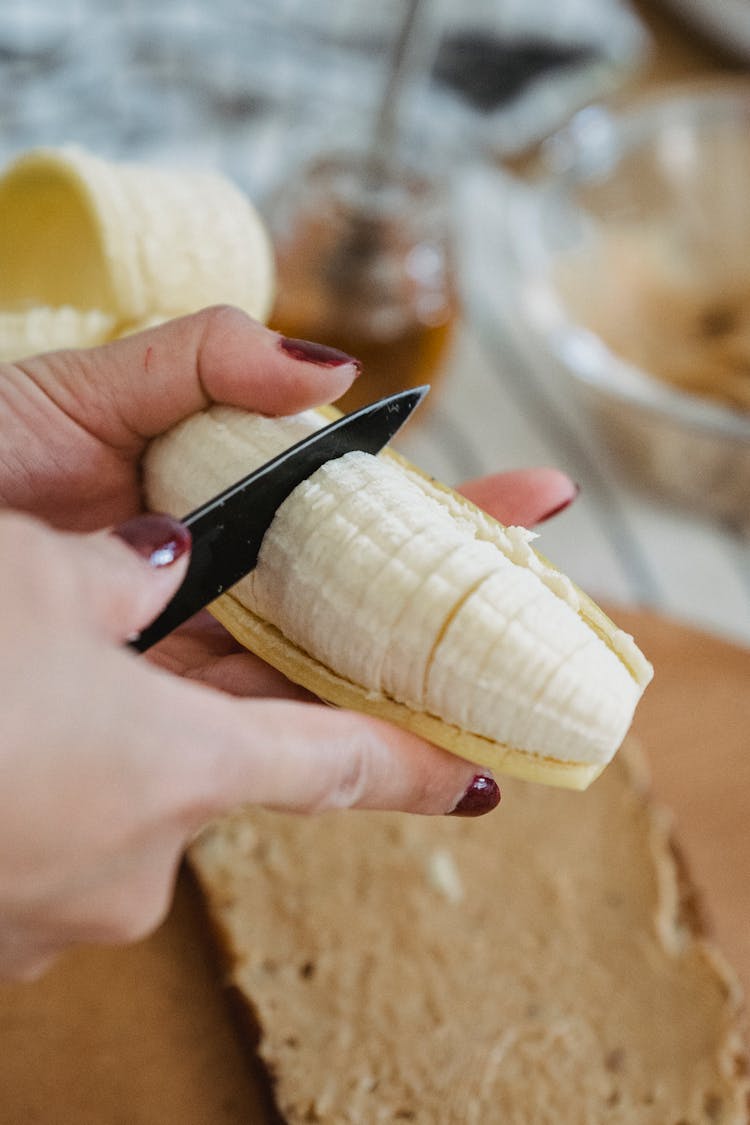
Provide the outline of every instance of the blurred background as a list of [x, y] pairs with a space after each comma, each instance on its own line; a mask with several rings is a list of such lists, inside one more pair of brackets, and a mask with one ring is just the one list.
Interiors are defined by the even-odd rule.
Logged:
[[750, 269], [745, 248], [750, 232], [750, 79], [750, 9], [743, 0], [388, 0], [376, 6], [364, 0], [212, 0], [36, 2], [5, 0], [0, 11], [0, 159], [37, 144], [77, 143], [105, 157], [221, 170], [251, 196], [268, 221], [277, 252], [280, 286], [271, 322], [288, 333], [342, 346], [366, 362], [357, 393], [366, 400], [411, 382], [431, 381], [430, 409], [405, 432], [400, 449], [450, 484], [497, 469], [554, 463], [582, 486], [577, 504], [544, 527], [541, 549], [593, 595], [610, 602], [654, 608], [727, 638], [750, 643]]

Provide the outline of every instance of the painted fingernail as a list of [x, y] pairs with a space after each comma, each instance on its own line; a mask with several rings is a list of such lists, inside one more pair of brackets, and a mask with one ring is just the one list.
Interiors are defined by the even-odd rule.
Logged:
[[580, 486], [574, 483], [574, 490], [571, 495], [537, 518], [537, 523], [543, 522], [562, 512], [570, 506], [580, 493]]
[[191, 548], [191, 536], [189, 531], [182, 523], [170, 516], [162, 514], [144, 514], [129, 519], [114, 529], [113, 534], [124, 541], [155, 568], [160, 568], [174, 563]]
[[450, 815], [465, 817], [476, 817], [491, 812], [501, 801], [501, 792], [495, 780], [489, 776], [480, 774], [475, 776], [471, 783], [450, 813]]
[[279, 336], [279, 347], [288, 355], [295, 359], [327, 367], [336, 367], [350, 364], [354, 366], [357, 374], [361, 371], [361, 366], [360, 362], [343, 351], [321, 344], [305, 340]]

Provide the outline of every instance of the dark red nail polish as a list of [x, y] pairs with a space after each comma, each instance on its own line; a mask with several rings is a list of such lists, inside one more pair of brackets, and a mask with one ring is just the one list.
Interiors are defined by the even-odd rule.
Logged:
[[501, 802], [501, 792], [495, 780], [489, 776], [480, 774], [475, 776], [473, 780], [450, 814], [463, 817], [475, 817], [483, 815], [491, 811]]
[[189, 530], [177, 520], [170, 516], [162, 514], [144, 514], [129, 519], [114, 529], [113, 534], [123, 540], [155, 568], [167, 566], [175, 562], [189, 550], [191, 545], [191, 536]]
[[358, 374], [362, 367], [359, 361], [340, 350], [321, 344], [305, 340], [280, 336], [279, 341], [279, 347], [288, 355], [295, 359], [327, 367], [334, 367], [353, 364]]
[[575, 483], [573, 494], [537, 518], [537, 523], [540, 523], [560, 513], [570, 506], [580, 493], [580, 486]]

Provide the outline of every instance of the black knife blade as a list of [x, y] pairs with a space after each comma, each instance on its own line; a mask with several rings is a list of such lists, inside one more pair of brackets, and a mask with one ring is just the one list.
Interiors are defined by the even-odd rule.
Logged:
[[355, 450], [376, 454], [390, 441], [429, 390], [427, 385], [395, 394], [340, 418], [303, 439], [204, 504], [182, 520], [191, 532], [192, 544], [189, 566], [183, 583], [164, 611], [129, 644], [139, 652], [144, 652], [232, 586], [255, 567], [262, 540], [279, 507], [295, 488], [328, 461]]

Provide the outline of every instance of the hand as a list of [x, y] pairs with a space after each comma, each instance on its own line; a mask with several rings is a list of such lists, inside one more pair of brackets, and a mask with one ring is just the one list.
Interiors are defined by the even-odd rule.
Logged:
[[[78, 942], [123, 942], [142, 937], [159, 923], [169, 905], [176, 868], [189, 839], [211, 817], [244, 802], [300, 811], [349, 806], [444, 813], [489, 793], [496, 804], [497, 792], [472, 766], [382, 722], [319, 705], [233, 643], [218, 626], [199, 621], [158, 647], [161, 667], [127, 649], [123, 642], [156, 615], [177, 589], [185, 570], [187, 545], [179, 524], [163, 519], [139, 519], [138, 460], [148, 438], [214, 399], [268, 412], [287, 412], [339, 397], [355, 373], [351, 363], [328, 365], [296, 359], [279, 346], [279, 338], [232, 310], [213, 310], [98, 350], [54, 354], [2, 369], [0, 396], [5, 403], [0, 490], [5, 503], [35, 515], [0, 515], [0, 668], [5, 698], [0, 731], [0, 975], [35, 976], [64, 948]], [[573, 485], [561, 474], [542, 470], [473, 484], [470, 493], [502, 518], [529, 523], [573, 496]], [[127, 520], [117, 535], [54, 530], [35, 516], [76, 531]]]

